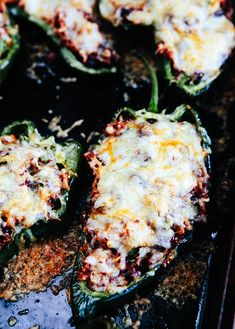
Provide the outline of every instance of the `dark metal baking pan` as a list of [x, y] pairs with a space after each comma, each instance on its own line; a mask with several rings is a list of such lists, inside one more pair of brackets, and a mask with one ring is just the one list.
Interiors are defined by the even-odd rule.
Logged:
[[[213, 142], [211, 202], [208, 208], [208, 223], [197, 232], [193, 241], [178, 258], [158, 275], [152, 284], [131, 299], [129, 303], [118, 308], [86, 325], [85, 328], [154, 328], [161, 329], [222, 328], [223, 321], [223, 307], [226, 303], [227, 284], [231, 259], [233, 235], [231, 234], [232, 224], [232, 201], [234, 196], [232, 182], [235, 176], [234, 155], [234, 146], [235, 68], [234, 56], [227, 65], [223, 74], [206, 94], [197, 99], [190, 101], [198, 110]], [[139, 109], [146, 105], [150, 93], [147, 76], [142, 72], [139, 79], [127, 74], [99, 77], [80, 75], [68, 68], [58, 56], [56, 50], [39, 31], [27, 24], [21, 25], [22, 39], [22, 48], [17, 60], [0, 92], [0, 129], [15, 119], [28, 119], [33, 120], [42, 133], [60, 135], [62, 127], [63, 134], [78, 140], [87, 148], [89, 144], [96, 141], [105, 124], [109, 121], [116, 109], [124, 105], [132, 105]], [[83, 164], [81, 177], [66, 224], [63, 229], [20, 254], [17, 258], [13, 259], [6, 270], [7, 278], [1, 284], [0, 296], [11, 297], [14, 301], [0, 299], [0, 328], [16, 328], [65, 329], [74, 327], [69, 300], [69, 283], [71, 268], [78, 246], [78, 227], [79, 213], [84, 194], [90, 181], [88, 167]], [[173, 91], [165, 89], [164, 84], [160, 81], [161, 100], [159, 105], [173, 107], [184, 100]], [[70, 131], [66, 131], [75, 121], [80, 121], [76, 127]], [[57, 266], [50, 264], [59, 259]], [[139, 40], [134, 34], [133, 39]], [[36, 291], [29, 292], [33, 287]]]

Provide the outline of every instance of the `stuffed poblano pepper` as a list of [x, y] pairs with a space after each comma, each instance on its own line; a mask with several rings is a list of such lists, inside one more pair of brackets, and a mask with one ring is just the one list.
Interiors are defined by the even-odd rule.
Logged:
[[112, 46], [112, 41], [101, 30], [99, 26], [95, 21], [95, 0], [75, 0], [55, 0], [21, 0], [11, 10], [13, 14], [20, 15], [26, 18], [30, 21], [36, 24], [45, 31], [48, 36], [59, 46], [61, 54], [65, 61], [73, 68], [86, 73], [93, 74], [111, 73], [116, 71], [114, 66], [117, 59], [117, 55]]
[[18, 26], [12, 23], [5, 6], [4, 3], [0, 3], [0, 83], [4, 80], [12, 64], [19, 49], [20, 44]]
[[168, 114], [164, 111], [158, 114], [157, 107], [157, 86], [154, 71], [150, 67], [153, 83], [152, 99], [147, 110], [135, 111], [129, 108], [121, 109], [115, 117], [114, 121], [106, 126], [104, 136], [94, 148], [85, 154], [94, 175], [94, 180], [89, 200], [90, 207], [84, 219], [83, 238], [74, 270], [72, 284], [72, 304], [74, 316], [80, 321], [90, 318], [100, 312], [104, 312], [123, 301], [139, 288], [150, 281], [161, 266], [165, 266], [176, 256], [179, 245], [183, 245], [190, 239], [192, 231], [197, 223], [206, 221], [205, 204], [209, 201], [208, 192], [210, 140], [195, 111], [187, 105], [178, 106], [173, 113]]
[[156, 52], [161, 59], [160, 64], [164, 75], [170, 84], [176, 85], [180, 89], [190, 95], [195, 96], [206, 90], [221, 72], [224, 63], [231, 53], [235, 45], [235, 29], [231, 19], [231, 6], [228, 1], [215, 0], [169, 0], [165, 1], [155, 0], [149, 0], [141, 1], [129, 0], [121, 2], [117, 0], [101, 0], [100, 5], [100, 9], [102, 16], [111, 22], [114, 26], [122, 25], [126, 26], [135, 25], [139, 25], [152, 26], [154, 32], [156, 47]]
[[57, 229], [55, 223], [60, 221], [66, 211], [71, 185], [77, 174], [81, 151], [80, 145], [71, 139], [62, 144], [56, 143], [53, 136], [46, 138], [41, 136], [31, 121], [16, 121], [5, 128], [2, 132], [0, 138], [0, 251], [0, 265], [5, 264], [16, 252], [43, 235], [43, 234], [52, 224], [54, 232]]

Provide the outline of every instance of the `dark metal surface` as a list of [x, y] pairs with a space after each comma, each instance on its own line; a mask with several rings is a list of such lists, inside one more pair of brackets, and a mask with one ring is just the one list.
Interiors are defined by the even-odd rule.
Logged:
[[[232, 181], [235, 176], [234, 166], [231, 165], [234, 154], [234, 147], [235, 63], [233, 58], [225, 72], [206, 95], [190, 102], [198, 107], [200, 114], [213, 142], [211, 203], [208, 208], [209, 224], [201, 227], [193, 242], [184, 253], [159, 275], [154, 282], [126, 305], [114, 310], [112, 314], [94, 320], [88, 327], [93, 328], [113, 326], [114, 321], [120, 328], [188, 329], [195, 328], [218, 328], [226, 289], [227, 271], [230, 260], [229, 253], [225, 247], [232, 243], [231, 229], [232, 225], [230, 208]], [[47, 134], [52, 133], [47, 127], [53, 116], [61, 117], [60, 124], [64, 129], [70, 127], [74, 121], [83, 119], [84, 123], [70, 132], [69, 136], [78, 140], [87, 148], [87, 138], [92, 131], [101, 132], [104, 126], [110, 119], [117, 108], [124, 105], [132, 105], [139, 109], [148, 103], [149, 89], [144, 79], [139, 83], [126, 87], [128, 78], [121, 75], [110, 77], [96, 77], [79, 75], [68, 69], [58, 57], [50, 44], [45, 45], [42, 35], [27, 25], [23, 31], [22, 50], [9, 77], [0, 91], [0, 129], [15, 119], [29, 119], [35, 122], [41, 132]], [[32, 292], [19, 298], [17, 302], [0, 300], [0, 329], [15, 328], [65, 329], [73, 327], [71, 311], [68, 300], [68, 283], [61, 291], [53, 289], [70, 273], [65, 274], [53, 280], [45, 292]], [[165, 91], [160, 84], [161, 91], [165, 96], [161, 98], [161, 108], [167, 105], [172, 108], [184, 100], [171, 90]], [[84, 164], [79, 187], [80, 191], [84, 191], [89, 183], [88, 170]], [[77, 211], [68, 220], [74, 221], [79, 220]], [[208, 279], [209, 281], [209, 299], [205, 307]], [[75, 203], [79, 204], [82, 198], [77, 194]], [[213, 296], [213, 290], [220, 290], [219, 294]], [[222, 258], [223, 250], [227, 256]], [[204, 307], [206, 316], [203, 318]], [[213, 261], [212, 254], [216, 254]]]

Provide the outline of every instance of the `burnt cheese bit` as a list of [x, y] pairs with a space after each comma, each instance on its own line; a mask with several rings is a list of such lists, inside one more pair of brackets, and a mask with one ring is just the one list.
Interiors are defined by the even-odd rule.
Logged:
[[56, 198], [50, 198], [50, 200], [48, 202], [52, 208], [53, 209], [55, 210], [60, 208], [61, 206], [61, 201], [60, 199], [55, 197]]
[[208, 150], [203, 148], [201, 138], [195, 126], [188, 122], [170, 122], [166, 116], [159, 116], [158, 120], [150, 123], [140, 117], [134, 120], [126, 120], [121, 119], [109, 124], [105, 130], [106, 135], [94, 149], [85, 155], [95, 176], [91, 196], [91, 208], [86, 218], [84, 230], [88, 239], [81, 250], [84, 255], [83, 266], [78, 271], [78, 280], [83, 280], [92, 291], [102, 292], [112, 294], [125, 290], [130, 283], [139, 279], [147, 272], [161, 264], [166, 265], [173, 257], [173, 250], [193, 228], [195, 223], [206, 220], [205, 205], [208, 200], [208, 193], [207, 189], [209, 176], [205, 164]]
[[7, 218], [3, 216], [1, 217], [1, 221], [4, 222], [4, 223], [1, 223], [0, 230], [0, 248], [4, 247], [6, 244], [10, 243], [10, 242], [12, 238], [13, 233], [13, 229], [5, 224], [3, 224], [6, 222]]

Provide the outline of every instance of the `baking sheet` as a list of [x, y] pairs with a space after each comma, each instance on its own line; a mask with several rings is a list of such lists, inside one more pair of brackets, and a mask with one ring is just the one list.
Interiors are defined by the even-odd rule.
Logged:
[[[189, 100], [198, 110], [213, 142], [211, 203], [208, 208], [209, 224], [203, 227], [196, 236], [194, 241], [185, 252], [157, 277], [153, 284], [132, 298], [129, 303], [116, 309], [112, 313], [94, 320], [88, 327], [112, 328], [116, 326], [122, 328], [156, 328], [160, 329], [201, 328], [212, 257], [215, 253], [215, 263], [218, 252], [228, 240], [228, 235], [220, 232], [231, 223], [231, 214], [229, 210], [229, 201], [231, 197], [232, 181], [231, 173], [226, 175], [229, 161], [232, 161], [234, 154], [234, 130], [232, 121], [235, 101], [235, 61], [233, 57], [222, 75], [207, 94], [195, 100]], [[41, 133], [53, 134], [60, 139], [67, 135], [80, 141], [86, 149], [90, 143], [94, 143], [105, 125], [120, 106], [129, 105], [139, 109], [147, 104], [150, 92], [146, 77], [142, 74], [141, 80], [132, 76], [120, 74], [112, 77], [97, 77], [80, 75], [70, 69], [61, 61], [52, 45], [48, 44], [42, 34], [26, 25], [22, 29], [22, 50], [6, 82], [0, 91], [0, 129], [15, 119], [28, 119], [33, 120]], [[73, 253], [68, 246], [71, 236], [67, 235], [60, 246], [60, 252], [69, 251], [68, 259], [63, 274], [51, 279], [48, 284], [41, 284], [45, 277], [42, 270], [37, 280], [41, 290], [45, 291], [25, 293], [28, 289], [27, 285], [17, 283], [16, 272], [24, 273], [24, 277], [30, 277], [35, 270], [32, 266], [29, 271], [24, 261], [22, 270], [16, 271], [18, 263], [24, 259], [24, 254], [12, 261], [10, 271], [8, 268], [9, 280], [2, 285], [1, 295], [4, 291], [11, 295], [19, 293], [15, 301], [0, 300], [0, 328], [15, 328], [66, 329], [74, 326], [69, 301], [69, 281], [71, 264], [77, 247], [72, 246]], [[79, 210], [91, 179], [87, 165], [83, 164], [81, 177], [70, 214], [67, 219], [68, 225], [65, 230], [72, 228], [73, 238], [76, 239], [77, 230], [73, 228], [79, 222]], [[171, 90], [166, 91], [160, 83], [161, 95], [160, 107], [168, 106], [172, 108], [185, 100]], [[61, 233], [42, 242], [44, 248], [57, 251], [56, 239], [60, 239]], [[78, 125], [68, 131], [74, 123], [79, 121]], [[127, 63], [134, 63], [131, 56]]]

